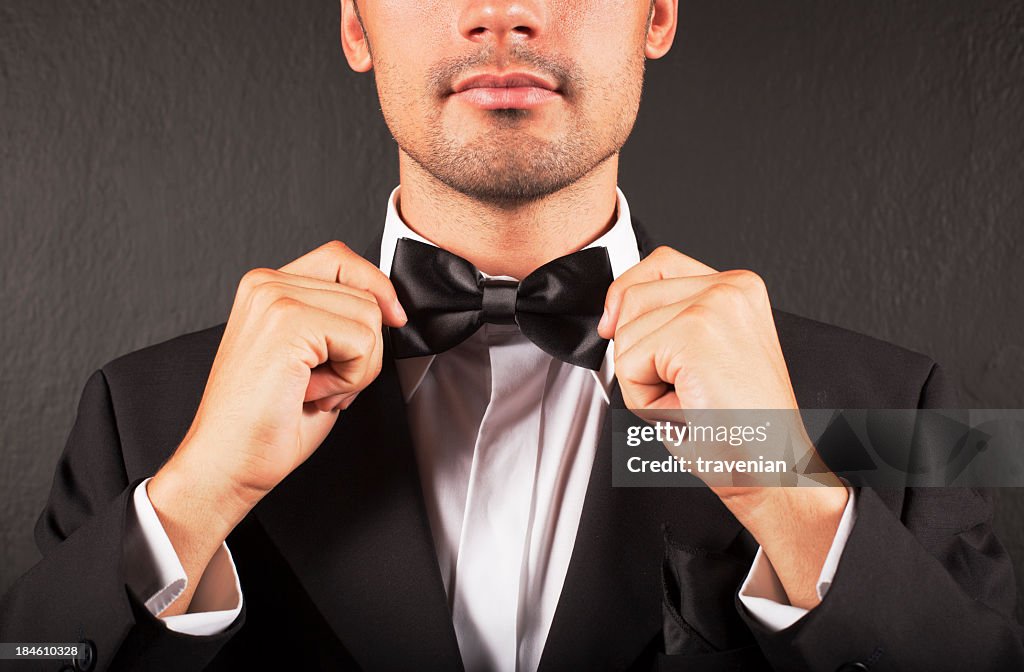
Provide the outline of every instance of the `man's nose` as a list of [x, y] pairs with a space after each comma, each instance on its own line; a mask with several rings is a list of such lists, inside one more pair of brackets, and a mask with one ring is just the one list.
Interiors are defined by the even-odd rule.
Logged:
[[464, 38], [477, 42], [493, 41], [498, 45], [504, 42], [519, 41], [528, 41], [537, 38], [542, 31], [545, 18], [545, 3], [534, 0], [468, 0], [464, 4], [459, 20], [459, 31]]

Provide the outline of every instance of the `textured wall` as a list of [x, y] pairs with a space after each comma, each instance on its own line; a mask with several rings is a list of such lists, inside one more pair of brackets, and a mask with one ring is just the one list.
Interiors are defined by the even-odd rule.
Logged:
[[[0, 592], [36, 560], [30, 528], [43, 503], [82, 385], [91, 371], [121, 353], [224, 320], [236, 281], [248, 267], [279, 265], [331, 237], [362, 245], [382, 222], [384, 199], [397, 178], [393, 146], [377, 110], [371, 78], [347, 72], [337, 42], [337, 3], [329, 0], [171, 0], [167, 2], [6, 0], [0, 6], [0, 258], [2, 320], [0, 345]], [[638, 127], [623, 156], [622, 184], [638, 217], [682, 250], [720, 267], [751, 267], [764, 274], [778, 306], [878, 336], [932, 355], [948, 367], [970, 406], [1024, 407], [1024, 262], [1024, 7], [1016, 0], [865, 0], [780, 2], [683, 0], [678, 46], [667, 60], [652, 64]], [[1003, 538], [1020, 565], [1024, 558], [1024, 492], [1007, 489], [997, 516]]]

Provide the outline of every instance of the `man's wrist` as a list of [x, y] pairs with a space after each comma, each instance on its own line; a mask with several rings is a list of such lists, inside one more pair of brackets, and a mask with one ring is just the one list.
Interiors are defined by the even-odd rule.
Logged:
[[182, 449], [162, 467], [147, 485], [147, 494], [165, 529], [169, 527], [186, 534], [194, 541], [200, 538], [213, 550], [222, 542], [258, 501], [257, 497], [247, 497], [236, 491], [233, 484], [213, 465], [202, 464]]
[[805, 487], [777, 487], [747, 488], [748, 492], [735, 493], [722, 498], [724, 504], [763, 546], [771, 538], [785, 537], [790, 531], [801, 533], [820, 528], [833, 534], [845, 508], [848, 498], [848, 492], [845, 487], [809, 486]]
[[817, 582], [849, 499], [849, 490], [845, 487], [823, 487], [786, 487], [755, 489], [745, 495], [736, 495], [723, 500], [740, 522], [758, 542], [774, 568], [791, 604], [804, 609], [814, 608], [820, 601], [817, 590]]

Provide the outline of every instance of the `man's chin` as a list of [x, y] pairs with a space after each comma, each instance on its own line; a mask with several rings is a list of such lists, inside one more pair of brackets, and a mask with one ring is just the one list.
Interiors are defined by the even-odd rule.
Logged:
[[466, 174], [446, 177], [434, 174], [447, 186], [475, 200], [499, 207], [508, 208], [521, 206], [541, 199], [551, 195], [570, 185], [575, 180], [552, 180], [550, 176], [535, 176], [521, 172], [511, 175], [503, 173], [478, 175], [468, 178]]
[[471, 142], [444, 142], [444, 137], [436, 136], [431, 144], [416, 152], [404, 151], [418, 164], [440, 182], [453, 190], [479, 201], [502, 207], [512, 207], [539, 200], [570, 186], [588, 173], [597, 162], [586, 160], [591, 154], [583, 143], [564, 138], [549, 140], [530, 132], [499, 130], [477, 134]]

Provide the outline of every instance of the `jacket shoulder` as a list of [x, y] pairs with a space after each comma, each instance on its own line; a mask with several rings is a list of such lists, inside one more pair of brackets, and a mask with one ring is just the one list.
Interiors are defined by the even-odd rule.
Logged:
[[781, 345], [799, 405], [803, 408], [915, 408], [920, 405], [925, 388], [936, 375], [937, 364], [928, 356], [858, 332], [776, 309], [773, 313]]
[[173, 451], [184, 437], [197, 409], [224, 330], [224, 323], [213, 327], [186, 334], [118, 357], [101, 368], [108, 385], [129, 478], [151, 474]]
[[140, 349], [121, 356], [106, 364], [102, 369], [108, 379], [125, 380], [144, 374], [144, 378], [152, 382], [159, 382], [160, 378], [154, 378], [153, 373], [176, 371], [184, 373], [189, 369], [196, 367], [205, 368], [208, 373], [226, 325], [222, 323], [212, 327], [184, 334]]

